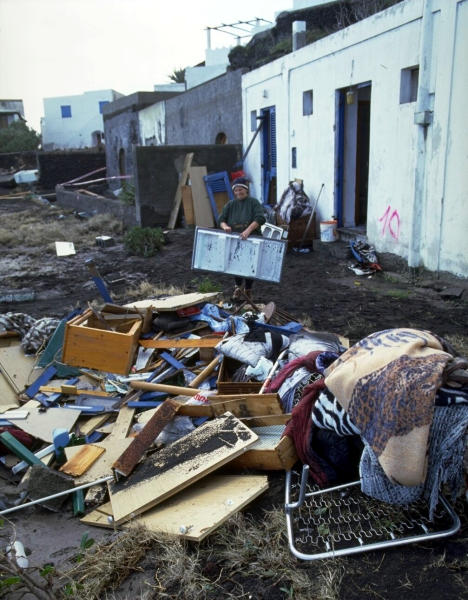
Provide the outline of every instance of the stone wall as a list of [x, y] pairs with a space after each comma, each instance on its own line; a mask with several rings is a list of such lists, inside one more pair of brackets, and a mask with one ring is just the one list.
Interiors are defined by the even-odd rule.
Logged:
[[[68, 151], [70, 152], [44, 152], [38, 153], [39, 181], [40, 186], [48, 190], [53, 190], [57, 184], [63, 183], [84, 175], [95, 170], [106, 166], [105, 156], [104, 152]], [[93, 179], [106, 176], [106, 171], [100, 173], [92, 176]]]
[[166, 226], [173, 206], [173, 202], [179, 179], [179, 174], [182, 170], [185, 156], [188, 152], [194, 152], [192, 166], [206, 166], [209, 173], [224, 171], [230, 171], [234, 165], [241, 157], [242, 149], [241, 145], [227, 144], [228, 145], [166, 146], [134, 147], [134, 168], [136, 191], [136, 213], [138, 222], [142, 227], [155, 226]]

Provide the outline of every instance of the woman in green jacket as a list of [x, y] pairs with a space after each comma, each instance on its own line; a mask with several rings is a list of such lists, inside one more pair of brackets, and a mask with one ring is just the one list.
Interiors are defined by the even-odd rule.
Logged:
[[[243, 177], [239, 177], [233, 181], [232, 188], [235, 198], [225, 205], [219, 217], [219, 225], [226, 233], [239, 232], [241, 239], [245, 240], [252, 234], [262, 235], [260, 227], [266, 222], [264, 214], [263, 208], [259, 201], [249, 195], [249, 183], [247, 179]], [[235, 287], [233, 295], [233, 299], [241, 299], [244, 294], [251, 298], [251, 292], [253, 283], [253, 279], [239, 277], [235, 277]]]

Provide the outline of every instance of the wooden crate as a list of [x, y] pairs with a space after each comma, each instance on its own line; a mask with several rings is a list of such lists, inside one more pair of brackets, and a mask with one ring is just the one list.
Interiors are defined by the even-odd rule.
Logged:
[[94, 317], [93, 312], [89, 309], [84, 313], [74, 318], [66, 324], [63, 349], [62, 361], [70, 366], [83, 367], [120, 374], [128, 374], [133, 364], [142, 325], [141, 319], [130, 321], [121, 326], [122, 331], [117, 332], [104, 329], [103, 325]]
[[[305, 232], [310, 215], [307, 215], [298, 219], [292, 220], [289, 224], [282, 220], [278, 214], [276, 218], [278, 225], [282, 227], [288, 231], [288, 248], [299, 245]], [[313, 241], [316, 237], [316, 226], [315, 213], [303, 243], [304, 247], [311, 246], [313, 245]]]
[[[294, 444], [291, 438], [287, 437], [281, 437], [284, 426], [276, 426], [252, 428], [253, 431], [259, 436], [259, 440], [252, 445], [246, 452], [232, 461], [228, 466], [236, 469], [241, 468], [245, 468], [261, 470], [290, 470], [297, 461], [298, 458]], [[269, 433], [269, 435], [263, 435], [262, 430]]]
[[262, 386], [262, 382], [252, 381], [254, 382], [235, 382], [231, 380], [234, 373], [242, 364], [242, 363], [234, 359], [225, 356], [222, 360], [219, 370], [217, 382], [218, 395], [250, 394], [257, 394]]

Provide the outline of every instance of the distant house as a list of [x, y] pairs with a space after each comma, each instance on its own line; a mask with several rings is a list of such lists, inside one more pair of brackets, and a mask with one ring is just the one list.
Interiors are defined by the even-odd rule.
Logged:
[[468, 213], [466, 199], [468, 160], [464, 109], [468, 77], [467, 49], [468, 7], [466, 0], [406, 0], [245, 74], [242, 79], [244, 148], [249, 145], [259, 122], [264, 124], [243, 165], [253, 183], [253, 194], [273, 205], [290, 181], [296, 178], [304, 179], [305, 191], [314, 199], [324, 183], [318, 207], [318, 221], [337, 216], [338, 226], [366, 236], [378, 251], [394, 253], [407, 259], [410, 267], [424, 266], [433, 271], [447, 271], [460, 276], [468, 277]]
[[19, 120], [24, 120], [24, 109], [22, 100], [4, 100], [0, 99], [0, 129], [6, 128], [12, 123]]
[[106, 90], [90, 91], [80, 95], [44, 98], [44, 116], [41, 121], [42, 139], [43, 150], [68, 149], [76, 149], [94, 147], [100, 147], [104, 141], [103, 110], [106, 105], [119, 98], [123, 95], [111, 89]]
[[[103, 113], [106, 144], [106, 163], [108, 176], [131, 175], [133, 171], [133, 156], [132, 149], [134, 145], [142, 145], [142, 135], [139, 115], [142, 110], [153, 105], [155, 106], [181, 92], [176, 89], [175, 91], [153, 92], [140, 91], [120, 98], [104, 107]], [[147, 127], [151, 127], [152, 136], [157, 138], [159, 129], [158, 122], [158, 111], [156, 111], [154, 118]], [[120, 187], [120, 183], [116, 182], [110, 186], [114, 188]], [[150, 135], [147, 129], [143, 136]]]

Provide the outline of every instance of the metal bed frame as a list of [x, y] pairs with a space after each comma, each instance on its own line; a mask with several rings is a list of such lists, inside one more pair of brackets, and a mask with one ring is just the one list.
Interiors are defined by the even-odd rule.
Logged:
[[370, 498], [360, 491], [360, 481], [323, 489], [308, 484], [309, 466], [304, 464], [302, 474], [290, 471], [286, 473], [285, 505], [287, 532], [290, 550], [297, 558], [309, 561], [355, 554], [368, 551], [385, 549], [406, 544], [447, 537], [456, 533], [460, 527], [460, 519], [445, 498], [440, 494], [433, 521], [429, 519], [428, 503], [422, 500], [405, 506], [395, 506]]

